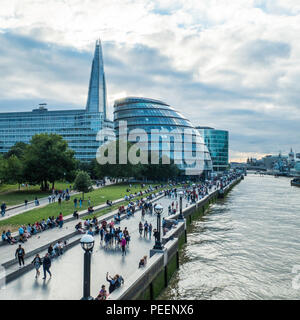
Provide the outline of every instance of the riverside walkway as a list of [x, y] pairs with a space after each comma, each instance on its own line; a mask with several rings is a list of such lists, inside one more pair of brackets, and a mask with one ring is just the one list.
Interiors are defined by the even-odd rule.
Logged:
[[[9, 299], [7, 300], [22, 299], [73, 299], [77, 300], [81, 298], [82, 294], [83, 270], [83, 251], [79, 243], [67, 251], [61, 256], [53, 259], [52, 264], [51, 271], [53, 275], [51, 279], [42, 280], [42, 275], [37, 279], [35, 279], [35, 270], [32, 270], [8, 284], [0, 290], [0, 299]], [[105, 279], [106, 271], [112, 275], [119, 273], [124, 277], [125, 281], [131, 274], [137, 270], [139, 261], [144, 255], [149, 255], [149, 250], [154, 246], [154, 237], [150, 238], [139, 237], [138, 225], [140, 221], [145, 222], [152, 223], [153, 229], [156, 228], [156, 214], [146, 214], [143, 221], [141, 215], [141, 211], [137, 211], [134, 216], [127, 219], [122, 220], [120, 224], [121, 228], [127, 227], [131, 237], [131, 241], [126, 256], [122, 256], [120, 248], [116, 250], [112, 249], [105, 250], [100, 244], [100, 235], [95, 235], [95, 244], [92, 256], [91, 277], [91, 295], [96, 296], [102, 284], [108, 285]], [[176, 203], [176, 199], [170, 199], [166, 197], [162, 197], [153, 201], [153, 203], [159, 203], [165, 208], [162, 217], [168, 217], [168, 207], [172, 202]], [[77, 220], [66, 223], [62, 230], [55, 230], [61, 233], [58, 237], [63, 234], [72, 231]], [[35, 244], [29, 245], [32, 239], [28, 239], [28, 249], [31, 250]], [[15, 252], [16, 246], [6, 246], [6, 250], [12, 247]], [[25, 263], [30, 263], [34, 257], [25, 260]], [[183, 207], [187, 206], [187, 200], [183, 199]], [[17, 264], [13, 268], [18, 269]], [[76, 237], [80, 238], [79, 233]], [[49, 240], [51, 239], [45, 239], [45, 242]], [[26, 244], [24, 245], [26, 251]]]

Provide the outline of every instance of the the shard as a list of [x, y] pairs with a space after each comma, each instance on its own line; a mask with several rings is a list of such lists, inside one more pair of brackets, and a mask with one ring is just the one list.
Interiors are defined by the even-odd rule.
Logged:
[[88, 98], [86, 108], [86, 112], [103, 112], [104, 121], [106, 118], [106, 109], [107, 103], [106, 90], [106, 86], [104, 68], [101, 40], [97, 40], [95, 50], [94, 57], [92, 65], [90, 80], [89, 85]]

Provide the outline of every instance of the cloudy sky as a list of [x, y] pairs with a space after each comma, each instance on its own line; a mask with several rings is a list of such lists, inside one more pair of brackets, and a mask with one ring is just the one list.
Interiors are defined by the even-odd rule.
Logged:
[[265, 154], [282, 152], [286, 154], [291, 146], [300, 153], [300, 0], [63, 0], [0, 0], [0, 112], [30, 110], [42, 102], [47, 102], [49, 110], [85, 107], [93, 52], [96, 38], [101, 38], [103, 47], [110, 116], [114, 100], [126, 96], [143, 96], [163, 100], [179, 110], [196, 125], [205, 125], [230, 131], [230, 160], [244, 159], [250, 156], [259, 157]]

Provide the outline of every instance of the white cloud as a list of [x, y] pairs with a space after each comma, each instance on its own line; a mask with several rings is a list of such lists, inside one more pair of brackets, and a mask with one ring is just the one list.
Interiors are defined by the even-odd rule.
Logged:
[[[300, 78], [300, 40], [300, 4], [298, 0], [163, 0], [157, 1], [141, 0], [0, 0], [0, 32], [13, 32], [29, 36], [40, 41], [71, 47], [82, 52], [92, 52], [95, 39], [101, 37], [104, 42], [119, 46], [120, 50], [110, 54], [121, 63], [128, 64], [129, 55], [123, 53], [126, 48], [135, 48], [139, 46], [152, 48], [168, 59], [170, 69], [190, 75], [195, 84], [203, 85], [203, 89], [199, 91], [185, 88], [184, 84], [174, 78], [169, 80], [174, 88], [164, 88], [164, 75], [154, 74], [151, 80], [158, 84], [155, 88], [143, 87], [142, 82], [134, 94], [149, 94], [154, 97], [163, 97], [168, 102], [182, 106], [187, 100], [189, 104], [185, 109], [186, 116], [191, 117], [196, 124], [204, 121], [220, 127], [228, 125], [235, 135], [248, 122], [243, 118], [239, 118], [240, 123], [231, 122], [229, 113], [223, 120], [216, 117], [219, 110], [249, 110], [262, 113], [265, 118], [274, 117], [288, 121], [295, 119], [299, 120], [300, 96], [298, 85]], [[85, 102], [87, 85], [76, 83], [72, 84], [72, 91], [68, 90], [70, 83], [61, 78], [46, 86], [39, 84], [39, 77], [35, 74], [29, 76], [28, 81], [24, 81], [22, 72], [4, 76], [6, 80], [0, 87], [2, 98], [16, 96], [21, 98], [53, 95], [59, 99], [80, 105]], [[122, 84], [108, 83], [109, 105], [117, 96], [134, 93], [127, 82]], [[146, 64], [151, 62], [151, 55], [149, 61], [139, 60], [140, 74], [146, 69]], [[111, 67], [110, 71], [121, 78], [123, 70]], [[5, 61], [6, 57], [0, 57], [0, 66], [8, 65], [13, 60]], [[255, 130], [259, 135], [264, 133], [256, 128], [248, 132], [251, 137]], [[15, 59], [19, 55], [16, 48], [10, 59]], [[10, 83], [18, 83], [21, 87], [17, 89]]]

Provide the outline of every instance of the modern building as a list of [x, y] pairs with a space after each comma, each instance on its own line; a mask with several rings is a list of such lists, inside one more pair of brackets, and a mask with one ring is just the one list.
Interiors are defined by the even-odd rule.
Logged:
[[102, 50], [100, 39], [96, 43], [95, 51], [91, 71], [86, 109], [54, 111], [50, 111], [46, 108], [46, 104], [40, 104], [39, 108], [32, 110], [32, 112], [22, 112], [0, 113], [0, 153], [8, 152], [11, 147], [17, 142], [22, 142], [29, 143], [33, 135], [41, 133], [52, 133], [61, 135], [68, 143], [69, 147], [75, 151], [75, 157], [80, 160], [85, 161], [95, 158], [97, 149], [103, 142], [97, 140], [97, 133], [102, 129], [106, 127], [113, 129], [113, 122], [106, 119], [106, 111], [107, 105], [105, 75], [104, 71]]
[[[135, 129], [143, 129], [146, 133], [146, 137], [138, 139], [142, 149], [147, 151], [149, 155], [151, 152], [156, 153], [159, 160], [165, 157], [174, 161], [181, 170], [185, 170], [185, 175], [200, 175], [204, 172], [206, 176], [212, 170], [212, 166], [209, 152], [204, 142], [199, 133], [193, 126], [190, 121], [169, 105], [161, 101], [147, 98], [135, 97], [129, 97], [117, 100], [114, 102], [114, 124], [117, 138], [122, 139], [123, 136], [131, 132]], [[126, 122], [126, 132], [122, 133], [121, 121]], [[192, 164], [196, 157], [199, 165], [194, 169]], [[188, 140], [188, 144], [183, 142]]]
[[228, 169], [229, 163], [229, 135], [228, 131], [222, 130], [217, 130], [213, 128], [209, 127], [205, 127], [197, 126], [196, 128], [199, 132], [201, 136], [202, 136], [211, 156], [213, 166], [213, 170], [217, 172], [220, 171], [224, 171]]

